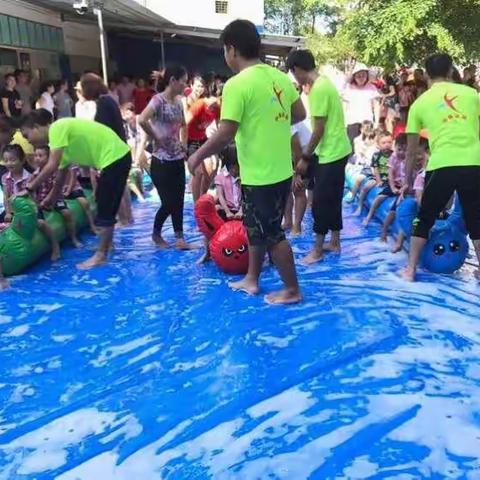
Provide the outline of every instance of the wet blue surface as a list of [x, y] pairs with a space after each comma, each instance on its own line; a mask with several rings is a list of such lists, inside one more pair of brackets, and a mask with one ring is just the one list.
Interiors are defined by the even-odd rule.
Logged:
[[[0, 295], [0, 479], [116, 480], [191, 479], [359, 479], [480, 478], [480, 290], [466, 269], [452, 277], [422, 273], [418, 284], [406, 284], [394, 275], [406, 258], [403, 253], [394, 257], [378, 239], [379, 226], [373, 223], [366, 231], [347, 206], [343, 253], [311, 268], [298, 267], [306, 301], [294, 307], [269, 307], [262, 300], [229, 291], [226, 277], [212, 265], [198, 267], [194, 263], [200, 252], [155, 251], [149, 237], [155, 203], [136, 205], [136, 225], [118, 232], [117, 249], [109, 265], [90, 272], [77, 272], [73, 265], [91, 253], [65, 248], [63, 261], [55, 266], [46, 261], [13, 281], [13, 289]], [[267, 269], [262, 278], [264, 293], [281, 285], [274, 269]], [[308, 225], [303, 237], [293, 240], [297, 258], [310, 247], [311, 231]], [[187, 216], [188, 232], [195, 232], [190, 209]], [[84, 235], [89, 250], [95, 245], [94, 239]]]

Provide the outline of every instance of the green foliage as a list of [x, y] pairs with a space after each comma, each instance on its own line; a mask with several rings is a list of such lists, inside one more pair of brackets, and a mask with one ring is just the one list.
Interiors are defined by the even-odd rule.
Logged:
[[[480, 23], [480, 0], [266, 0], [266, 27], [274, 33], [289, 34], [304, 34], [308, 36], [307, 44], [315, 53], [320, 62], [329, 62], [340, 65], [355, 58], [371, 65], [383, 66], [388, 68], [398, 64], [422, 63], [427, 56], [438, 51], [448, 52], [459, 62], [469, 62], [480, 58], [480, 37], [478, 30]], [[313, 26], [318, 24], [320, 19], [326, 30], [326, 35], [313, 31]]]

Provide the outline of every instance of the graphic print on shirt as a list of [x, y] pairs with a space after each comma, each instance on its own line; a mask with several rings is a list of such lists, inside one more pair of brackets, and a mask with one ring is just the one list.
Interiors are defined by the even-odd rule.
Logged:
[[274, 95], [272, 98], [272, 103], [278, 102], [278, 103], [282, 109], [282, 112], [281, 112], [275, 116], [275, 121], [288, 120], [288, 114], [283, 104], [282, 98], [283, 90], [274, 83], [273, 83], [272, 87]]
[[448, 116], [443, 119], [443, 123], [445, 123], [458, 119], [466, 120], [468, 117], [456, 108], [455, 103], [459, 96], [451, 96], [446, 92], [443, 98], [443, 102], [439, 105], [439, 109], [443, 110], [447, 110], [455, 112], [455, 114], [450, 112]]

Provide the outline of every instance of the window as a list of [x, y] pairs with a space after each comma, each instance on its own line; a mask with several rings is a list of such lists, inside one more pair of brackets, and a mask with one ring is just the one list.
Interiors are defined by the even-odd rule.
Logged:
[[215, 12], [218, 14], [228, 14], [228, 0], [216, 0], [215, 3]]

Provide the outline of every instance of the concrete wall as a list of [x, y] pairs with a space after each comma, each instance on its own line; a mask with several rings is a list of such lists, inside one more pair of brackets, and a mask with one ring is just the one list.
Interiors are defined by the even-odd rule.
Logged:
[[228, 14], [219, 14], [215, 13], [215, 0], [135, 0], [139, 3], [165, 18], [179, 25], [186, 26], [193, 26], [207, 28], [223, 29], [227, 24], [236, 19], [241, 18], [250, 20], [258, 26], [263, 26], [264, 20], [264, 0], [228, 0]]

